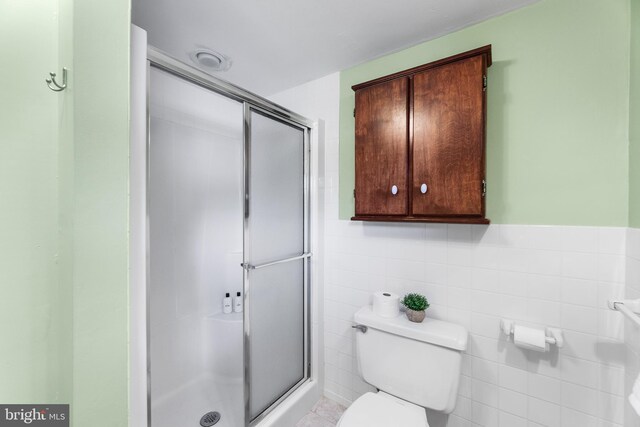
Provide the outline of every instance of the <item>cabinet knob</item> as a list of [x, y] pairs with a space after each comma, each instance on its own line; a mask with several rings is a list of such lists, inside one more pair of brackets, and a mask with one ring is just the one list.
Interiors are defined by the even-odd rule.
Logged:
[[426, 194], [428, 190], [428, 187], [426, 183], [424, 183], [420, 186], [420, 190], [422, 194]]
[[398, 187], [396, 185], [392, 185], [391, 190], [392, 195], [396, 195], [398, 192]]

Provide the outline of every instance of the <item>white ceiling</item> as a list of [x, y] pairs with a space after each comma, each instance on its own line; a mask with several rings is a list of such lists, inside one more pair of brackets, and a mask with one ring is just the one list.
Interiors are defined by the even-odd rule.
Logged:
[[204, 46], [229, 56], [233, 62], [231, 70], [213, 74], [253, 92], [266, 96], [297, 85], [433, 38], [532, 3], [539, 0], [229, 0], [133, 0], [133, 22], [148, 31], [150, 44], [167, 52], [177, 59], [190, 63], [189, 53]]

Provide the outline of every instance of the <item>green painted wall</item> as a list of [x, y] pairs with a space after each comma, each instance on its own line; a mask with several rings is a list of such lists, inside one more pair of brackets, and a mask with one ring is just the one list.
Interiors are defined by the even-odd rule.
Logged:
[[74, 5], [74, 161], [74, 203], [75, 207], [73, 252], [74, 258], [74, 338], [73, 418], [75, 426], [110, 427], [127, 425], [128, 413], [128, 220], [129, 135], [129, 66], [130, 0], [75, 0]]
[[[0, 403], [71, 403], [73, 426], [126, 426], [128, 417], [128, 247], [129, 48], [130, 0], [109, 1], [40, 0], [0, 1], [0, 48], [5, 66], [0, 67], [0, 81], [4, 82], [0, 107], [0, 252], [0, 335], [4, 343], [0, 355]], [[60, 93], [51, 92], [43, 82], [49, 71], [60, 71], [64, 65], [70, 69], [69, 89]]]
[[[63, 385], [64, 394], [69, 397], [65, 400], [73, 406], [72, 383], [73, 375], [73, 255], [72, 249], [73, 241], [73, 213], [74, 209], [73, 196], [73, 175], [74, 143], [73, 134], [74, 120], [73, 88], [70, 83], [68, 89], [57, 96], [59, 113], [58, 146], [58, 231], [58, 288], [56, 292], [57, 299], [56, 303], [63, 321], [57, 323], [52, 334], [59, 342], [64, 343], [60, 350], [60, 362], [63, 367], [63, 375], [59, 377], [58, 382]], [[73, 72], [73, 0], [58, 0], [58, 19], [59, 23], [58, 36], [59, 49], [58, 54], [58, 68], [67, 67]]]
[[73, 111], [69, 109], [70, 93], [55, 93], [49, 90], [44, 81], [49, 72], [59, 71], [72, 52], [68, 37], [70, 29], [67, 1], [40, 0], [8, 1], [0, 0], [0, 49], [2, 53], [0, 109], [0, 286], [0, 336], [3, 340], [0, 355], [0, 403], [71, 403], [72, 372], [71, 295], [70, 269], [68, 245], [72, 236], [62, 229], [61, 217], [72, 215], [67, 196], [71, 191], [67, 178], [61, 179], [63, 158], [68, 158], [72, 141]]
[[640, 228], [640, 0], [631, 0], [631, 61], [630, 84], [630, 116], [629, 136], [630, 140], [629, 167], [629, 187], [630, 197], [629, 224], [631, 227]]
[[533, 5], [451, 34], [341, 72], [340, 129], [340, 218], [347, 219], [353, 214], [354, 156], [353, 84], [488, 44], [493, 44], [493, 66], [489, 69], [487, 151], [487, 216], [495, 223], [627, 226], [628, 217], [629, 0], [544, 0]]

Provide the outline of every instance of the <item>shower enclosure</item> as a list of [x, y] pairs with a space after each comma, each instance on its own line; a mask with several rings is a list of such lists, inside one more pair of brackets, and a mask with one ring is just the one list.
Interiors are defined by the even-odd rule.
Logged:
[[[227, 83], [217, 80], [150, 48], [148, 67], [148, 242], [147, 253], [149, 421], [150, 427], [205, 426], [243, 427], [257, 423], [310, 376], [309, 337], [309, 185], [310, 121]], [[243, 299], [244, 311], [224, 314], [221, 306], [225, 294]]]

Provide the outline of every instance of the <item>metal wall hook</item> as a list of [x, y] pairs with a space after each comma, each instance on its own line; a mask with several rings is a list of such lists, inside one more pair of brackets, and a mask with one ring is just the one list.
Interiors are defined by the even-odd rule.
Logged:
[[59, 84], [56, 80], [56, 73], [50, 73], [50, 78], [45, 80], [49, 88], [53, 91], [59, 92], [64, 90], [67, 86], [67, 68], [63, 68], [62, 77], [62, 85]]

